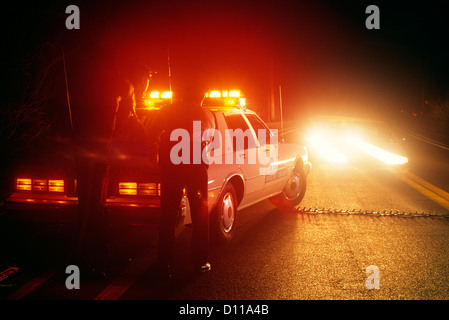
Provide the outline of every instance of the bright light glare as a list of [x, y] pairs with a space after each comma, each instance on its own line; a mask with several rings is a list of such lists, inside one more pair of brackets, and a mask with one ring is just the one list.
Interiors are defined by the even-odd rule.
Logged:
[[399, 165], [407, 163], [408, 159], [405, 157], [391, 153], [378, 147], [373, 145], [354, 137], [346, 137], [346, 143], [359, 149], [364, 152], [385, 163], [391, 165]]
[[216, 98], [221, 97], [221, 95], [220, 91], [216, 90], [210, 92], [210, 96], [211, 98], [215, 97]]
[[307, 139], [311, 144], [312, 147], [321, 157], [330, 162], [337, 163], [347, 163], [347, 157], [336, 149], [330, 144], [328, 142], [325, 136], [322, 134], [317, 133], [309, 136], [308, 135]]
[[225, 105], [230, 106], [235, 106], [236, 102], [234, 99], [226, 99], [225, 101]]
[[240, 97], [240, 91], [236, 90], [231, 90], [229, 93], [229, 97]]
[[239, 90], [231, 90], [229, 91], [225, 90], [221, 91], [217, 90], [213, 90], [205, 94], [206, 97], [215, 98], [222, 98], [220, 97], [227, 98], [238, 98], [242, 95], [241, 94]]
[[164, 92], [163, 92], [161, 96], [162, 99], [168, 99], [172, 98], [172, 92], [168, 91]]
[[150, 93], [150, 98], [157, 99], [159, 98], [159, 92], [155, 91]]

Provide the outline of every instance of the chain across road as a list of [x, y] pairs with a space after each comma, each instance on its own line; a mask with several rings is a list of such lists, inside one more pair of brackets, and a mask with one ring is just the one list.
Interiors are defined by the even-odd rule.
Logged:
[[449, 218], [449, 213], [441, 213], [421, 212], [417, 212], [393, 210], [381, 210], [381, 211], [354, 209], [350, 210], [336, 209], [331, 209], [312, 207], [305, 207], [301, 208], [297, 208], [293, 211], [300, 213], [311, 214], [330, 214], [353, 215], [376, 216], [391, 216], [414, 217], [428, 217]]

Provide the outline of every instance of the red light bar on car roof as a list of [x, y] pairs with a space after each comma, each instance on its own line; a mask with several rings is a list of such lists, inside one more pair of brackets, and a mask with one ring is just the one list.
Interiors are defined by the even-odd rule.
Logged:
[[219, 108], [234, 108], [236, 107], [241, 108], [245, 108], [246, 104], [246, 99], [242, 97], [241, 90], [210, 90], [209, 92], [205, 93], [205, 97], [202, 104], [203, 106]]

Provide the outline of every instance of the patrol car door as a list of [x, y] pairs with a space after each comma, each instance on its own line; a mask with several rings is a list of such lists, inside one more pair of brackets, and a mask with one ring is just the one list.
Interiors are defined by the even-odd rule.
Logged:
[[[283, 155], [278, 152], [279, 145], [277, 138], [264, 122], [255, 114], [245, 114], [245, 115], [257, 134], [257, 136], [259, 143], [259, 152], [265, 156], [265, 160], [259, 159], [260, 167], [262, 169], [261, 173], [264, 179], [264, 196], [274, 193], [282, 189], [287, 177], [287, 168], [283, 163], [284, 161], [278, 157]], [[260, 134], [262, 130], [266, 134], [264, 135]], [[265, 141], [261, 140], [265, 137]]]
[[261, 194], [264, 184], [264, 177], [260, 175], [260, 167], [258, 163], [256, 139], [254, 133], [246, 119], [245, 119], [241, 113], [234, 113], [224, 116], [229, 130], [227, 134], [232, 134], [232, 137], [227, 137], [228, 139], [232, 139], [232, 144], [234, 152], [234, 163], [240, 167], [245, 179], [245, 195], [241, 205], [248, 204], [258, 200], [261, 196]]

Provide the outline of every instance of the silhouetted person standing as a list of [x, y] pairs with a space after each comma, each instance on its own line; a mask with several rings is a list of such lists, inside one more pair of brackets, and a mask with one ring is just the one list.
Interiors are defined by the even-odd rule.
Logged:
[[119, 40], [110, 37], [107, 29], [96, 18], [96, 13], [101, 12], [101, 8], [95, 8], [91, 11], [85, 9], [84, 18], [84, 25], [75, 32], [68, 32], [65, 38], [64, 49], [66, 65], [66, 71], [73, 122], [72, 141], [76, 172], [78, 201], [78, 230], [75, 241], [75, 263], [81, 267], [81, 274], [86, 275], [83, 269], [89, 272], [107, 269], [108, 252], [107, 247], [108, 227], [105, 212], [108, 164], [111, 148], [114, 127], [116, 123], [118, 112], [125, 112], [132, 109], [132, 86], [126, 82], [128, 76], [120, 71], [125, 69], [124, 65], [131, 61], [131, 56], [123, 57], [119, 54], [127, 54]]
[[[196, 272], [208, 272], [211, 267], [208, 261], [209, 247], [209, 223], [208, 200], [208, 165], [201, 159], [200, 163], [193, 164], [193, 145], [195, 141], [201, 143], [201, 151], [205, 145], [201, 140], [202, 133], [208, 129], [215, 128], [215, 123], [212, 113], [200, 105], [201, 94], [186, 89], [182, 92], [179, 100], [175, 100], [173, 104], [162, 108], [150, 132], [150, 137], [159, 138], [159, 165], [161, 169], [161, 217], [158, 258], [157, 264], [159, 274], [170, 277], [170, 267], [173, 261], [173, 256], [175, 240], [175, 230], [180, 202], [185, 188], [189, 201], [193, 226], [193, 232], [191, 246], [193, 263]], [[171, 141], [170, 136], [175, 129], [184, 129], [189, 133], [190, 141], [190, 155], [188, 163], [175, 164], [170, 156], [171, 150], [179, 141]], [[201, 121], [201, 132], [193, 132], [193, 121]]]

